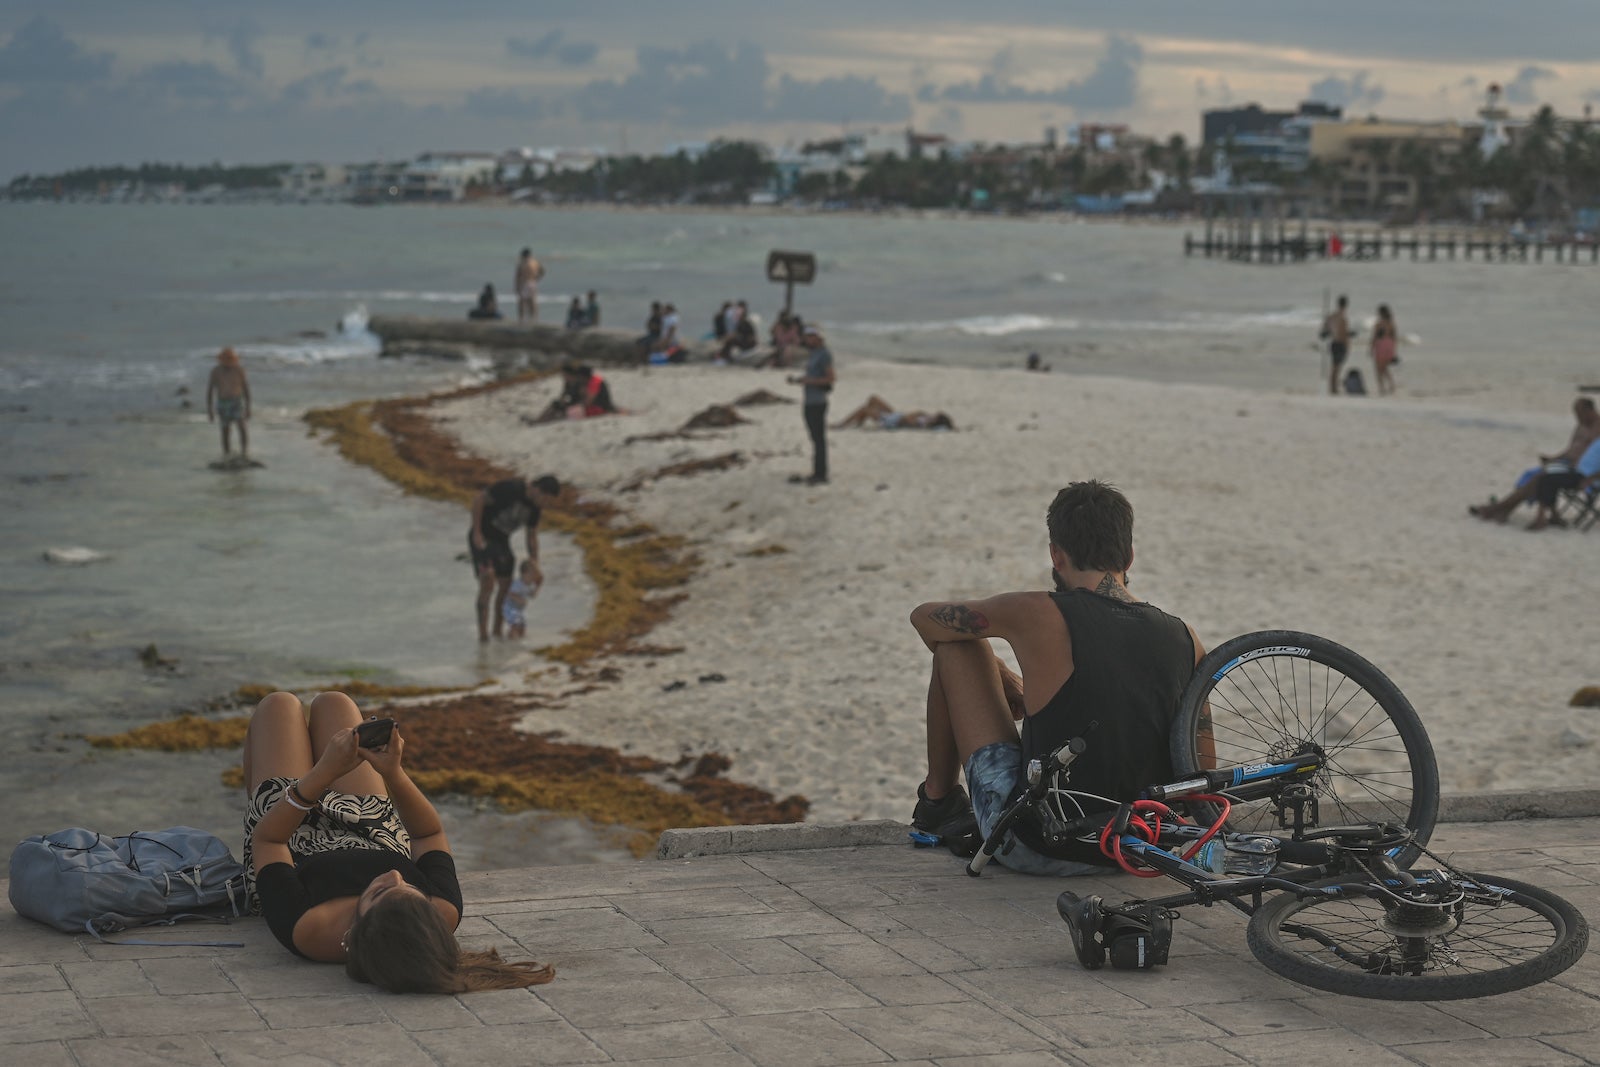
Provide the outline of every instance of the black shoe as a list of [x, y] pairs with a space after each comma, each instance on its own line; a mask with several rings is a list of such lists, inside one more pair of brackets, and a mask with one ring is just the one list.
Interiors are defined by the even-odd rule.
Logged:
[[913, 831], [933, 838], [959, 854], [972, 855], [981, 843], [981, 834], [967, 794], [959, 785], [937, 802], [926, 797], [924, 786], [919, 784], [918, 799], [912, 818]]

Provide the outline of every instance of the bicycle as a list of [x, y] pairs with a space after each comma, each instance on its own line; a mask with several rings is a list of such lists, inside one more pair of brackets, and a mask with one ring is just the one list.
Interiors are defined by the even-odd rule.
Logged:
[[[1546, 890], [1499, 876], [1458, 871], [1426, 848], [1438, 812], [1438, 776], [1431, 746], [1414, 710], [1390, 680], [1352, 651], [1325, 639], [1293, 631], [1265, 631], [1229, 640], [1202, 659], [1180, 702], [1172, 734], [1172, 758], [1179, 780], [1149, 785], [1139, 800], [1119, 803], [1070, 790], [1070, 765], [1089, 747], [1081, 737], [1028, 764], [1025, 787], [1007, 807], [966, 868], [977, 877], [1025, 817], [1039, 846], [1091, 840], [1124, 871], [1140, 877], [1173, 877], [1187, 892], [1108, 905], [1100, 896], [1062, 892], [1056, 902], [1082, 966], [1146, 969], [1166, 963], [1178, 907], [1224, 903], [1248, 915], [1247, 941], [1253, 955], [1269, 969], [1299, 984], [1342, 994], [1396, 1000], [1458, 999], [1507, 992], [1544, 981], [1574, 965], [1587, 948], [1588, 923], [1573, 905]], [[1419, 873], [1407, 870], [1425, 856], [1431, 865]]]

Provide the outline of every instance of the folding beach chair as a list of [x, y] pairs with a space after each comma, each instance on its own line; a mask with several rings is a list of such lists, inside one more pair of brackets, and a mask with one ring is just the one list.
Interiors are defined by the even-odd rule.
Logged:
[[1600, 521], [1600, 485], [1586, 490], [1575, 487], [1561, 490], [1557, 497], [1554, 510], [1557, 516], [1575, 530], [1586, 531]]

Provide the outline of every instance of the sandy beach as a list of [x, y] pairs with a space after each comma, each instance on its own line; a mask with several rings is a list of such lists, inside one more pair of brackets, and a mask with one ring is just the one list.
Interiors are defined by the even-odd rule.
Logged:
[[[829, 418], [837, 420], [875, 393], [901, 410], [948, 411], [956, 432], [842, 430], [831, 433], [833, 484], [813, 489], [787, 481], [810, 463], [798, 404], [740, 407], [749, 423], [679, 439], [627, 440], [676, 430], [696, 412], [761, 388], [794, 397], [780, 373], [702, 366], [608, 371], [615, 397], [634, 414], [531, 428], [519, 420], [548, 402], [552, 384], [520, 385], [433, 407], [433, 418], [473, 453], [528, 471], [552, 470], [665, 532], [684, 535], [703, 562], [684, 599], [650, 641], [684, 648], [678, 655], [619, 659], [620, 681], [524, 718], [524, 728], [665, 759], [712, 749], [732, 757], [729, 778], [810, 800], [813, 821], [907, 817], [923, 770], [923, 705], [928, 657], [905, 619], [919, 601], [1042, 587], [1048, 579], [1043, 513], [1056, 488], [1093, 476], [1121, 486], [1136, 507], [1134, 592], [1190, 621], [1207, 645], [1266, 627], [1309, 630], [1350, 646], [1384, 669], [1416, 706], [1436, 746], [1445, 792], [1593, 783], [1595, 711], [1567, 706], [1574, 690], [1600, 680], [1582, 638], [1595, 591], [1592, 535], [1486, 524], [1468, 517], [1465, 505], [1509, 488], [1515, 474], [1568, 437], [1572, 394], [1560, 385], [1519, 390], [1514, 411], [1432, 399], [1343, 398], [1094, 377], [843, 360]], [[734, 453], [737, 464], [685, 477], [650, 477], [663, 466]]]

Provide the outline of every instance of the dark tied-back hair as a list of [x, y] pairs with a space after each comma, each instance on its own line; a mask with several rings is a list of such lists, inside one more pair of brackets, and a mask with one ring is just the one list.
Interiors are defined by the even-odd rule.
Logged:
[[532, 484], [539, 490], [552, 497], [560, 495], [561, 485], [555, 476], [547, 474], [534, 479]]
[[1127, 498], [1112, 485], [1096, 480], [1071, 483], [1056, 495], [1047, 512], [1047, 527], [1050, 541], [1066, 553], [1075, 568], [1084, 571], [1126, 572], [1132, 561], [1133, 510]]
[[356, 981], [373, 984], [387, 991], [448, 994], [487, 990], [520, 988], [550, 982], [555, 974], [553, 967], [535, 962], [505, 962], [496, 950], [462, 951], [453, 932], [428, 900], [409, 893], [376, 903], [357, 919], [346, 936], [346, 973]]

